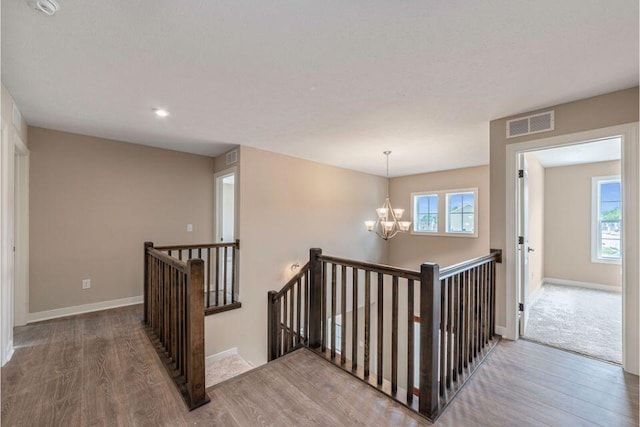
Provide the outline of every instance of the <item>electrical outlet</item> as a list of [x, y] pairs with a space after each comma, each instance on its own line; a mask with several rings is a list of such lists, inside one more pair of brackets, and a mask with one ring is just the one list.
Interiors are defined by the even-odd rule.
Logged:
[[83, 279], [82, 282], [82, 290], [91, 288], [91, 280], [89, 279]]
[[193, 230], [193, 224], [187, 224], [187, 232], [192, 232]]

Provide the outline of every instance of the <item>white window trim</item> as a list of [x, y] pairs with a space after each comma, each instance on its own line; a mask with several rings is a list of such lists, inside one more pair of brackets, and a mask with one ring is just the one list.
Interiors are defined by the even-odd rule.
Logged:
[[[440, 230], [441, 226], [441, 211], [440, 206], [442, 198], [442, 192], [427, 191], [429, 192], [415, 192], [410, 194], [411, 200], [411, 213], [410, 211], [412, 224], [411, 229], [411, 234], [416, 235], [444, 235]], [[437, 231], [419, 231], [415, 230], [416, 223], [415, 216], [416, 205], [415, 198], [422, 196], [438, 196], [438, 204], [437, 213], [438, 217], [437, 224]]]
[[[478, 238], [478, 188], [468, 188], [464, 189], [451, 190], [447, 191], [445, 195], [445, 233], [447, 236], [466, 237], [471, 237]], [[448, 211], [449, 195], [458, 194], [459, 193], [473, 193], [474, 197], [474, 229], [473, 233], [461, 232], [455, 232], [449, 231], [449, 218]]]
[[[478, 187], [472, 188], [453, 189], [433, 191], [417, 192], [410, 193], [411, 218], [412, 222], [411, 231], [411, 235], [427, 236], [450, 237], [473, 238], [478, 238], [478, 223], [479, 211]], [[447, 202], [447, 194], [464, 193], [474, 193], [474, 233], [447, 232], [448, 227]], [[434, 195], [438, 196], [438, 232], [426, 231], [414, 231], [415, 223], [415, 196], [425, 196], [428, 195]]]
[[[621, 259], [602, 258], [598, 256], [599, 240], [599, 217], [600, 195], [599, 189], [600, 183], [606, 182], [619, 181], [621, 182], [621, 175], [611, 175], [607, 176], [598, 176], [592, 177], [591, 211], [591, 263], [615, 264], [620, 265], [622, 261]], [[621, 252], [623, 248], [621, 239]], [[622, 187], [621, 189], [621, 196], [622, 194]]]

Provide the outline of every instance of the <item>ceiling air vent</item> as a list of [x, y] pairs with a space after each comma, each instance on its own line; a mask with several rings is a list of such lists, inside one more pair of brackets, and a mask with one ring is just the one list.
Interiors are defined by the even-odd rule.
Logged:
[[230, 165], [236, 163], [238, 160], [238, 149], [231, 151], [226, 154], [226, 165]]
[[506, 128], [506, 137], [510, 138], [554, 130], [555, 123], [554, 122], [554, 111], [547, 111], [547, 112], [536, 114], [507, 121]]

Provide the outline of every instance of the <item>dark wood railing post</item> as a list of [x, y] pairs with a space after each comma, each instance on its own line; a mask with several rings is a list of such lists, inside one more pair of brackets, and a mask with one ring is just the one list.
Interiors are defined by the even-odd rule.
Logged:
[[310, 284], [309, 297], [309, 329], [308, 333], [309, 341], [308, 346], [311, 348], [317, 348], [321, 346], [322, 314], [322, 288], [323, 284], [322, 271], [322, 263], [318, 257], [322, 254], [322, 250], [318, 248], [310, 248], [309, 271]]
[[186, 368], [187, 390], [190, 410], [209, 401], [205, 388], [204, 323], [204, 262], [200, 259], [189, 259], [187, 263], [186, 306], [187, 319], [186, 326], [186, 353], [187, 361]]
[[439, 389], [438, 382], [439, 328], [441, 304], [441, 290], [439, 274], [439, 265], [434, 263], [423, 263], [420, 272], [420, 336], [419, 401], [419, 412], [432, 419], [437, 415], [439, 408]]
[[149, 317], [148, 313], [149, 305], [149, 279], [148, 275], [149, 271], [148, 254], [148, 248], [153, 247], [153, 242], [144, 242], [143, 265], [143, 294], [144, 298], [143, 315], [143, 323], [148, 325]]
[[278, 293], [275, 291], [269, 291], [268, 294], [268, 356], [268, 362], [275, 360], [279, 357], [278, 351], [277, 338], [279, 331], [279, 324], [278, 313], [275, 306], [275, 297]]

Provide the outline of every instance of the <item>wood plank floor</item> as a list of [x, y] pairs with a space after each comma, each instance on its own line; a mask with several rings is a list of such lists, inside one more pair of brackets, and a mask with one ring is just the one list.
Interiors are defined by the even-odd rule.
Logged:
[[[374, 426], [429, 425], [429, 422], [311, 352], [301, 350], [209, 389], [211, 403], [191, 412], [187, 411], [178, 392], [165, 371], [140, 324], [141, 306], [133, 306], [28, 325], [15, 329], [16, 350], [12, 360], [2, 369], [1, 402], [2, 426], [174, 426], [200, 425], [233, 426], [274, 425], [281, 426], [325, 425], [338, 426], [370, 425]], [[639, 425], [638, 378], [623, 372], [619, 367], [525, 341], [511, 342], [503, 339], [436, 423], [443, 426], [484, 426], [529, 425], [580, 426], [584, 425], [625, 426]]]

